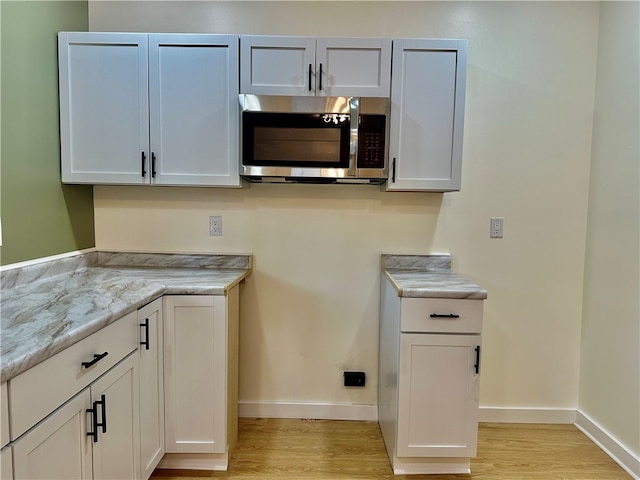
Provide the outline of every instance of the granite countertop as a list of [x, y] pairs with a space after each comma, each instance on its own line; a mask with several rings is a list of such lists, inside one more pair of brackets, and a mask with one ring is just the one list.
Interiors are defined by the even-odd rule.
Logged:
[[251, 273], [252, 255], [187, 255], [93, 252], [88, 254], [2, 272], [0, 350], [0, 381], [5, 382], [68, 347], [164, 294], [182, 294], [223, 295]]
[[450, 255], [406, 255], [382, 254], [382, 268], [384, 273], [394, 286], [400, 297], [437, 298], [470, 299], [487, 299], [487, 291], [461, 275], [451, 272]]

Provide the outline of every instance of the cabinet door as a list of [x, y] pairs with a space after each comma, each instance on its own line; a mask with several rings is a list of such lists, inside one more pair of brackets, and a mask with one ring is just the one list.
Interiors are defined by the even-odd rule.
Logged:
[[90, 403], [90, 395], [88, 387], [18, 440], [13, 446], [14, 463], [13, 467], [15, 478], [37, 480], [41, 479], [62, 480], [92, 479], [92, 449], [91, 440], [87, 435], [87, 418], [86, 410]]
[[238, 76], [239, 72], [238, 37], [233, 35], [165, 35], [149, 35], [149, 83], [150, 105], [151, 165], [152, 184], [168, 185], [240, 186], [239, 170], [239, 123]]
[[0, 453], [0, 480], [12, 480], [13, 478], [12, 450], [12, 446], [8, 446], [2, 449]]
[[166, 453], [225, 453], [227, 448], [226, 387], [226, 343], [225, 296], [164, 296], [165, 340], [165, 411]]
[[66, 183], [103, 183], [136, 184], [149, 182], [148, 155], [149, 136], [148, 115], [147, 50], [147, 34], [61, 32], [58, 37], [59, 62], [60, 125], [62, 181]]
[[246, 36], [240, 36], [241, 50], [241, 64], [240, 87], [241, 93], [261, 95], [315, 95], [316, 83], [315, 58], [315, 39], [311, 37]]
[[397, 457], [472, 457], [476, 455], [477, 433], [477, 419], [479, 403], [479, 374], [475, 372], [479, 366], [479, 347], [482, 338], [478, 335], [451, 335], [401, 334], [398, 397], [398, 434], [396, 450]]
[[391, 40], [379, 38], [334, 38], [326, 37], [317, 39], [316, 52], [316, 64], [317, 80], [316, 87], [317, 95], [338, 96], [389, 97], [391, 73]]
[[393, 40], [393, 52], [391, 93], [390, 151], [391, 166], [387, 190], [399, 190], [451, 191], [460, 189], [461, 173], [466, 69], [466, 40]]
[[[140, 479], [140, 452], [138, 362], [137, 354], [135, 351], [93, 384], [91, 388], [91, 396], [93, 408], [100, 424], [104, 424], [104, 428], [99, 425], [97, 441], [92, 443], [93, 451], [93, 480], [132, 479]], [[92, 416], [88, 421], [94, 421]]]
[[141, 478], [145, 480], [150, 477], [153, 471], [165, 453], [164, 438], [164, 399], [163, 364], [162, 299], [158, 299], [138, 310], [138, 319], [140, 326], [140, 347], [138, 351], [140, 390], [140, 430]]

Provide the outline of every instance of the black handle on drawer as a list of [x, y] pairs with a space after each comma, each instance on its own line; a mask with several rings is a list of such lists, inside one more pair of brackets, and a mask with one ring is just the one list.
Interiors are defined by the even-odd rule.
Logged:
[[94, 359], [88, 362], [82, 362], [82, 367], [87, 368], [89, 368], [95, 364], [108, 355], [108, 351], [101, 354], [94, 354]]
[[458, 318], [461, 317], [457, 314], [440, 314], [434, 313], [429, 316], [432, 318]]
[[144, 345], [145, 346], [145, 350], [149, 350], [150, 347], [149, 342], [149, 320], [147, 317], [144, 322], [139, 325], [144, 328], [145, 331], [144, 336], [144, 340], [140, 342], [140, 345]]
[[322, 63], [320, 63], [319, 66], [319, 84], [318, 91], [321, 91], [322, 89]]
[[392, 163], [392, 183], [395, 183], [396, 173], [396, 159], [394, 156]]
[[476, 361], [474, 365], [476, 375], [477, 374], [479, 374], [480, 360], [480, 347], [479, 345], [475, 347], [476, 357]]
[[151, 177], [154, 178], [156, 177], [156, 157], [154, 152], [152, 152], [151, 157]]
[[97, 427], [102, 427], [102, 432], [105, 433], [107, 432], [106, 419], [106, 398], [104, 394], [101, 395], [101, 400], [94, 402], [94, 407], [96, 411], [93, 417], [97, 419], [97, 405], [100, 404], [101, 406], [101, 416], [102, 420], [99, 422], [95, 421], [95, 428], [97, 431]]
[[145, 151], [141, 152], [141, 174], [143, 178], [146, 176], [145, 163], [146, 165], [146, 157], [144, 152]]
[[308, 75], [308, 90], [311, 91], [312, 91], [312, 65], [310, 62], [309, 66]]

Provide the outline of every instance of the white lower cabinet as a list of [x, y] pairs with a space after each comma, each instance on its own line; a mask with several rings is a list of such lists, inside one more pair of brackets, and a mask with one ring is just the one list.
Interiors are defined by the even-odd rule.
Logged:
[[61, 407], [14, 443], [13, 447], [15, 479], [47, 479], [58, 480], [139, 478], [139, 466], [137, 360], [134, 352], [106, 374]]
[[479, 400], [480, 356], [483, 300], [416, 298], [399, 297], [391, 282], [383, 276], [382, 281], [380, 338], [379, 389], [379, 421], [385, 444], [395, 474], [449, 474], [470, 472], [470, 458], [476, 455]]
[[226, 470], [230, 456], [237, 438], [237, 369], [238, 347], [238, 287], [234, 287], [224, 296], [164, 296], [164, 350], [165, 354], [164, 365], [166, 454], [159, 467], [219, 470]]
[[165, 453], [163, 354], [163, 325], [162, 298], [159, 298], [138, 310], [138, 321], [140, 329], [140, 345], [138, 351], [140, 373], [139, 377], [140, 393], [140, 442], [141, 476], [143, 480], [149, 478]]

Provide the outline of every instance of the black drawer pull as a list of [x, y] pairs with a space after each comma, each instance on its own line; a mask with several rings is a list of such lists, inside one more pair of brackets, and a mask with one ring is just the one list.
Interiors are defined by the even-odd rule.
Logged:
[[429, 316], [432, 318], [458, 318], [461, 316], [457, 314], [440, 314], [434, 313]]
[[101, 354], [94, 354], [94, 359], [88, 362], [82, 362], [82, 367], [87, 368], [89, 368], [95, 364], [108, 355], [108, 351]]
[[144, 340], [140, 342], [140, 345], [144, 345], [145, 346], [145, 350], [149, 350], [150, 349], [149, 340], [149, 320], [147, 317], [144, 322], [139, 325], [144, 328], [145, 331], [144, 336]]
[[477, 374], [479, 374], [480, 360], [480, 347], [479, 345], [475, 347], [476, 357], [476, 361], [474, 365], [476, 375]]

